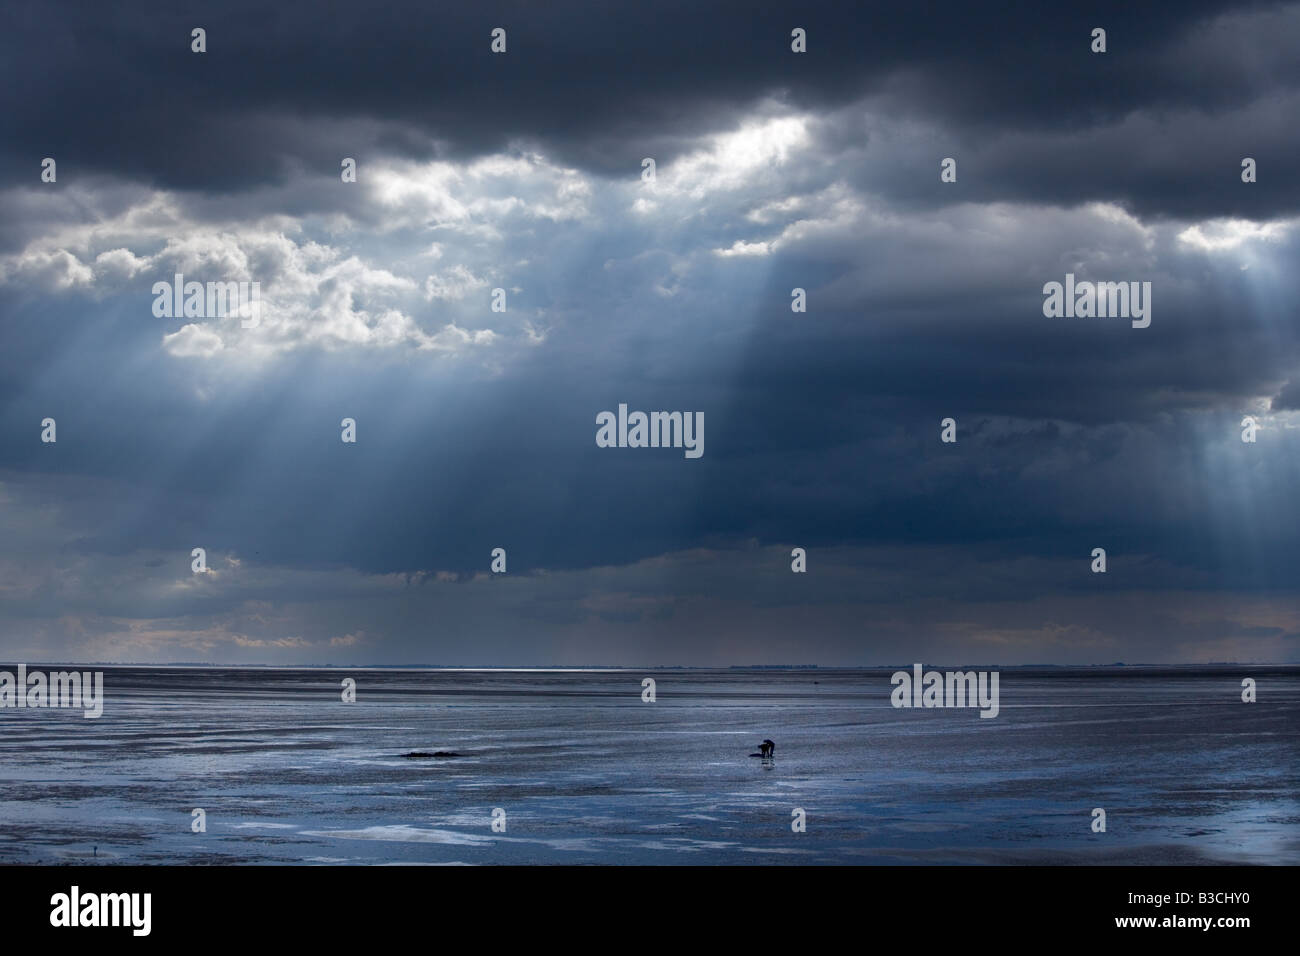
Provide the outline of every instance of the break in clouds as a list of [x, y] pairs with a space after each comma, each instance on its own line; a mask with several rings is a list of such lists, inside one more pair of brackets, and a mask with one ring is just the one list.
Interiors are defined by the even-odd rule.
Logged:
[[[7, 134], [0, 143], [0, 648], [23, 660], [500, 664], [897, 664], [1293, 661], [1300, 659], [1297, 302], [1300, 4], [1185, 3], [1160, 11], [1104, 3], [1085, 10], [893, 9], [830, 4], [775, 11], [669, 3], [599, 15], [581, 5], [307, 9], [188, 5], [153, 11], [20, 2], [2, 41]], [[707, 423], [707, 453], [684, 454], [698, 436], [663, 418], [663, 448], [630, 441], [619, 407]], [[505, 53], [491, 52], [493, 28], [506, 29]]]

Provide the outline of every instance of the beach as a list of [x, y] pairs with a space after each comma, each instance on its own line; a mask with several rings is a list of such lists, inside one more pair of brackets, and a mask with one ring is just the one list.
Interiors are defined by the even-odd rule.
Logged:
[[[0, 862], [39, 864], [893, 864], [1300, 864], [1300, 667], [1002, 668], [1000, 712], [992, 720], [969, 708], [900, 709], [890, 705], [890, 669], [593, 670], [305, 669], [76, 666], [103, 671], [103, 714], [90, 721], [77, 710], [0, 710]], [[1241, 702], [1241, 679], [1257, 680], [1257, 703]], [[768, 737], [777, 744], [773, 760], [750, 757]], [[343, 679], [356, 680], [356, 702], [342, 702]], [[1106, 832], [1093, 832], [1095, 807], [1106, 810]], [[655, 702], [641, 698], [646, 676], [656, 680]], [[404, 757], [410, 752], [459, 754], [454, 757]], [[804, 812], [804, 833], [791, 828], [798, 810]]]

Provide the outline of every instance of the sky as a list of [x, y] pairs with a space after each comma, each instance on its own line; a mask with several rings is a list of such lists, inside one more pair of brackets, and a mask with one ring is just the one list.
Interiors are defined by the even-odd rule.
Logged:
[[[20, 661], [549, 666], [1300, 662], [1300, 278], [1300, 3], [1057, 4], [633, 3], [129, 4], [14, 1], [0, 41], [0, 656]], [[596, 416], [619, 408], [702, 414], [704, 449], [599, 447]], [[1150, 326], [1121, 317], [1045, 316], [1045, 283], [1150, 282]], [[260, 315], [157, 316], [154, 284], [257, 281]]]

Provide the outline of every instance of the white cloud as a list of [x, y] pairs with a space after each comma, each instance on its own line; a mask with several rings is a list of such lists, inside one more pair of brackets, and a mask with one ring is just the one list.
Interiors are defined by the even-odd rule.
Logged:
[[730, 248], [714, 250], [716, 254], [723, 257], [744, 256], [766, 256], [772, 251], [773, 245], [767, 242], [746, 242], [742, 240], [736, 240]]
[[424, 295], [426, 300], [461, 300], [472, 292], [478, 289], [486, 288], [488, 284], [487, 280], [475, 276], [463, 265], [458, 264], [446, 272], [427, 276], [424, 285]]
[[807, 119], [797, 116], [783, 116], [744, 124], [737, 130], [711, 136], [704, 147], [677, 160], [657, 173], [656, 186], [670, 193], [684, 193], [697, 200], [715, 192], [731, 190], [754, 185], [754, 180], [776, 172], [799, 151], [811, 144]]
[[1296, 221], [1258, 223], [1244, 220], [1222, 219], [1191, 225], [1177, 235], [1179, 242], [1210, 253], [1234, 250], [1246, 243], [1261, 241], [1281, 241]]
[[180, 357], [191, 357], [208, 358], [214, 356], [225, 347], [220, 335], [214, 330], [195, 324], [187, 324], [178, 331], [164, 336], [164, 346], [170, 354]]

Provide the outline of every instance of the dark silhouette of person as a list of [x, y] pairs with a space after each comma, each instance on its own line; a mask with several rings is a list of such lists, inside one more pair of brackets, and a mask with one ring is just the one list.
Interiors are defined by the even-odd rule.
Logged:
[[770, 758], [774, 756], [775, 743], [769, 739], [765, 739], [759, 746], [760, 755], [764, 758]]

